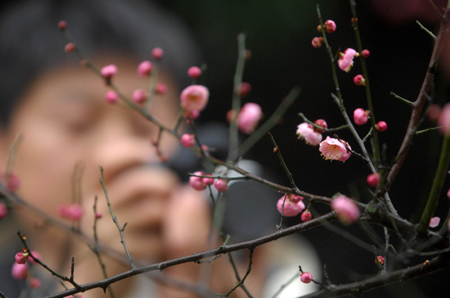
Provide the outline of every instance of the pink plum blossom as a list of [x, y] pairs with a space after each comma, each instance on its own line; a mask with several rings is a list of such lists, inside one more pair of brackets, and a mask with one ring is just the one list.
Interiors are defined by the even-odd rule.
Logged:
[[317, 119], [314, 123], [314, 124], [319, 126], [323, 128], [324, 129], [320, 129], [318, 128], [313, 126], [314, 131], [315, 131], [319, 133], [324, 133], [326, 128], [328, 128], [327, 123], [324, 119]]
[[155, 92], [160, 95], [162, 95], [166, 94], [168, 89], [166, 84], [161, 83], [157, 83], [155, 88]]
[[303, 273], [302, 273], [300, 277], [301, 281], [301, 282], [306, 283], [310, 283], [312, 280], [312, 275], [310, 273], [306, 272], [305, 272]]
[[255, 129], [262, 116], [262, 110], [260, 106], [258, 104], [254, 103], [248, 103], [244, 104], [237, 118], [237, 125], [240, 131], [241, 131], [246, 134], [252, 134]]
[[216, 191], [222, 192], [226, 192], [228, 189], [228, 182], [224, 180], [220, 179], [219, 179], [215, 182], [214, 187], [218, 190]]
[[145, 77], [145, 76], [149, 76], [153, 68], [153, 64], [149, 61], [147, 60], [142, 62], [138, 65], [137, 70], [138, 75]]
[[450, 188], [447, 193], [447, 196], [450, 200]]
[[[35, 251], [31, 251], [32, 254], [34, 258], [38, 259], [39, 261], [41, 258], [41, 256], [39, 252]], [[32, 257], [30, 257], [29, 256], [28, 261], [30, 264], [34, 264], [36, 263]]]
[[105, 98], [106, 102], [110, 103], [114, 103], [117, 102], [118, 98], [119, 98], [118, 94], [114, 91], [110, 90], [112, 91], [108, 91], [105, 95]]
[[366, 111], [361, 108], [356, 108], [358, 109], [355, 109], [353, 114], [354, 122], [358, 125], [363, 125], [367, 123], [369, 117], [368, 117], [370, 112], [368, 111]]
[[201, 73], [201, 69], [199, 67], [193, 66], [189, 68], [187, 72], [189, 77], [194, 78], [192, 79], [196, 79], [200, 77]]
[[367, 176], [367, 182], [370, 186], [375, 187], [380, 183], [380, 174], [378, 173], [373, 173]]
[[332, 208], [336, 213], [337, 218], [344, 224], [348, 225], [357, 221], [360, 215], [359, 210], [356, 204], [350, 199], [345, 196], [341, 195], [338, 196], [332, 200], [331, 205]]
[[[213, 185], [215, 180], [214, 178], [203, 178], [203, 183], [207, 185]], [[209, 176], [211, 176], [211, 174], [206, 175]]]
[[107, 79], [111, 79], [113, 76], [117, 74], [118, 70], [117, 66], [113, 64], [111, 64], [103, 67], [100, 72], [103, 77]]
[[66, 45], [64, 49], [66, 53], [67, 51], [67, 53], [75, 51], [75, 44], [74, 44], [70, 42], [67, 44]]
[[33, 289], [39, 288], [41, 285], [41, 281], [37, 278], [32, 278], [30, 284], [30, 288]]
[[355, 76], [353, 80], [355, 85], [360, 86], [365, 86], [366, 84], [366, 82], [363, 76], [364, 75], [359, 74]]
[[359, 54], [354, 50], [355, 49], [349, 48], [344, 51], [345, 52], [340, 54], [340, 58], [338, 61], [339, 68], [340, 68], [348, 73], [353, 65], [353, 60], [356, 55], [356, 58]]
[[438, 121], [438, 126], [439, 124], [440, 128], [441, 133], [448, 137], [450, 137], [450, 103], [447, 103], [443, 108], [442, 110]]
[[438, 217], [434, 217], [432, 218], [431, 218], [429, 223], [429, 227], [434, 228], [438, 226], [440, 222], [440, 218]]
[[143, 89], [136, 89], [132, 94], [132, 98], [134, 102], [139, 103], [140, 103], [144, 102], [147, 97], [147, 92]]
[[12, 267], [12, 269], [11, 273], [13, 278], [18, 279], [26, 279], [28, 275], [28, 265], [26, 264], [22, 264], [14, 263]]
[[189, 148], [194, 146], [195, 142], [195, 136], [192, 134], [183, 134], [183, 136], [181, 138], [181, 144], [185, 147]]
[[308, 210], [310, 209], [306, 209], [301, 215], [301, 217], [302, 221], [306, 222], [311, 220], [312, 219], [312, 215], [310, 211]]
[[312, 41], [312, 43], [311, 41], [313, 47], [318, 48], [322, 46], [324, 40], [323, 37], [314, 37]]
[[208, 101], [209, 96], [209, 92], [207, 88], [201, 85], [191, 85], [186, 88], [182, 91], [180, 96], [181, 106], [188, 112], [197, 111], [201, 111], [205, 108]]
[[376, 264], [383, 265], [385, 261], [385, 258], [383, 256], [379, 255], [378, 255], [375, 261]]
[[318, 132], [315, 131], [313, 126], [310, 124], [305, 122], [299, 125], [298, 124], [298, 128], [296, 134], [299, 134], [298, 138], [301, 138], [305, 140], [306, 144], [308, 144], [314, 146], [318, 145], [321, 141], [322, 139], [322, 135]]
[[366, 49], [364, 49], [363, 51], [362, 49], [361, 56], [362, 58], [366, 58], [370, 56], [370, 51]]
[[8, 209], [6, 205], [4, 203], [0, 202], [0, 219], [4, 218], [7, 214], [8, 213]]
[[327, 22], [326, 20], [323, 26], [328, 33], [332, 33], [335, 32], [336, 28], [336, 26], [335, 22], [331, 20], [327, 20]]
[[[201, 177], [191, 176], [189, 180], [189, 183], [192, 188], [198, 191], [201, 191], [205, 189], [206, 187], [206, 185]], [[200, 175], [198, 176], [204, 175], [204, 172], [200, 171], [199, 171], [192, 173], [195, 175]]]
[[386, 131], [388, 127], [387, 128], [387, 123], [384, 121], [380, 121], [376, 124], [375, 129], [377, 130], [381, 132], [382, 132]]
[[17, 264], [25, 264], [29, 254], [27, 253], [20, 252], [15, 255], [15, 260]]
[[157, 47], [153, 49], [151, 53], [152, 57], [156, 60], [158, 60], [162, 59], [163, 55], [164, 55], [164, 51], [161, 48]]
[[240, 97], [244, 97], [249, 94], [252, 88], [249, 82], [243, 82], [239, 85], [241, 86], [238, 89], [238, 93]]
[[[277, 204], [277, 208], [281, 215], [282, 214], [284, 215], [282, 216], [290, 217], [298, 215], [301, 211], [305, 209], [305, 205], [302, 201], [303, 197], [292, 194], [288, 194], [288, 195], [282, 197], [278, 200]], [[284, 206], [283, 208], [283, 204], [284, 202]]]
[[82, 218], [84, 211], [83, 212], [83, 207], [79, 204], [73, 204], [67, 205], [63, 204], [59, 206], [58, 207], [57, 212], [60, 217], [74, 221], [78, 221]]
[[351, 151], [350, 153], [351, 147], [347, 142], [333, 138], [327, 137], [325, 140], [321, 142], [319, 146], [319, 150], [325, 159], [332, 160], [338, 160], [344, 162], [351, 156]]

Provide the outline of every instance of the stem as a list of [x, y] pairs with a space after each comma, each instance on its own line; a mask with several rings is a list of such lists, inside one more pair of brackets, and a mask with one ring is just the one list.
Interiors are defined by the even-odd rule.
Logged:
[[228, 162], [234, 163], [237, 157], [237, 152], [239, 139], [238, 138], [237, 116], [240, 110], [241, 102], [239, 93], [239, 89], [241, 84], [244, 70], [245, 60], [245, 35], [241, 33], [237, 36], [238, 44], [238, 56], [235, 74], [234, 77], [233, 95], [232, 100], [232, 115], [234, 115], [230, 121], [229, 136], [229, 145], [227, 161]]
[[424, 26], [417, 20], [416, 19], [416, 23], [420, 26], [420, 28], [426, 32], [434, 39], [437, 37], [429, 30]]
[[[235, 270], [236, 276], [238, 280], [238, 282], [228, 293], [224, 294], [220, 294], [216, 293], [217, 296], [223, 296], [228, 297], [234, 290], [240, 286], [244, 286], [243, 284], [245, 280], [249, 274], [251, 270], [253, 254], [254, 250], [253, 247], [251, 250], [250, 248], [249, 261], [248, 267], [246, 273], [242, 279], [241, 280], [239, 276], [237, 270]], [[248, 297], [251, 298], [252, 298], [251, 294], [245, 289], [245, 291]], [[230, 263], [231, 261], [231, 254], [229, 254], [230, 258]]]
[[107, 190], [106, 189], [103, 178], [103, 166], [99, 166], [101, 174], [100, 182], [104, 191], [104, 192], [107, 202], [108, 207], [113, 220], [117, 227], [119, 231], [121, 239], [121, 243], [122, 243], [124, 248], [131, 268], [134, 269], [136, 268], [134, 264], [133, 260], [129, 252], [127, 245], [125, 241], [123, 232], [127, 224], [126, 222], [123, 226], [124, 227], [120, 227], [117, 219], [113, 212], [110, 202]]
[[450, 137], [445, 137], [444, 140], [441, 151], [439, 162], [428, 199], [417, 230], [418, 234], [423, 236], [427, 235], [429, 223], [431, 218], [434, 214], [444, 182], [450, 162]]

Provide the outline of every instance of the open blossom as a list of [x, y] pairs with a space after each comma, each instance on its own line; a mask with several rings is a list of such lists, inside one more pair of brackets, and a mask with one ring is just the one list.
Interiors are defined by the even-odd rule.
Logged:
[[441, 133], [448, 137], [450, 137], [450, 103], [447, 103], [443, 108], [440, 114], [439, 121], [438, 119], [438, 124], [440, 127], [440, 129]]
[[356, 108], [358, 109], [355, 109], [353, 114], [354, 122], [358, 125], [363, 125], [366, 123], [367, 123], [369, 117], [368, 117], [370, 112], [368, 111], [366, 111], [361, 108]]
[[349, 71], [353, 65], [353, 60], [356, 55], [356, 58], [359, 54], [354, 50], [355, 49], [349, 48], [344, 51], [345, 52], [340, 54], [340, 59], [338, 60], [338, 64], [341, 69], [347, 72], [349, 72]]
[[331, 202], [331, 207], [336, 213], [337, 218], [343, 223], [347, 225], [348, 225], [358, 220], [358, 219], [360, 215], [359, 210], [356, 204], [350, 199], [345, 196], [341, 195], [333, 199], [332, 204]]
[[324, 157], [325, 159], [334, 160], [338, 160], [344, 162], [351, 156], [351, 152], [348, 150], [351, 149], [350, 145], [347, 142], [333, 138], [327, 137], [325, 140], [321, 142], [319, 146], [319, 150]]
[[201, 111], [205, 108], [208, 101], [209, 96], [209, 92], [207, 88], [201, 85], [191, 85], [183, 90], [180, 96], [181, 105], [187, 112], [196, 111]]
[[307, 144], [315, 146], [319, 144], [321, 142], [322, 138], [322, 137], [321, 133], [315, 131], [313, 126], [310, 124], [305, 122], [297, 126], [299, 127], [298, 128], [296, 133], [300, 136], [297, 138], [303, 138]]
[[237, 125], [240, 131], [241, 131], [246, 134], [252, 134], [255, 129], [258, 123], [262, 117], [262, 110], [260, 106], [258, 104], [254, 103], [246, 103], [242, 107], [237, 119]]
[[[277, 204], [277, 208], [280, 213], [287, 217], [290, 217], [298, 215], [301, 211], [305, 209], [305, 205], [302, 201], [303, 197], [292, 194], [288, 194], [288, 195], [282, 197], [278, 200]], [[283, 202], [284, 204], [284, 210], [283, 207]]]

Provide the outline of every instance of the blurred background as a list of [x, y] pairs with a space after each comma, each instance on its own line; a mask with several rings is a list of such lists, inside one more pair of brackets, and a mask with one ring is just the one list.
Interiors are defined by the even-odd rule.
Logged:
[[[251, 83], [252, 91], [243, 101], [261, 104], [266, 120], [294, 86], [301, 86], [301, 94], [285, 115], [282, 122], [271, 131], [300, 190], [327, 196], [340, 192], [366, 202], [371, 200], [365, 180], [369, 172], [359, 158], [352, 157], [346, 163], [323, 161], [317, 147], [308, 146], [301, 140], [297, 140], [296, 129], [303, 120], [297, 115], [302, 111], [310, 120], [325, 119], [331, 128], [345, 123], [330, 95], [335, 90], [332, 80], [330, 62], [324, 47], [317, 49], [311, 46], [311, 40], [319, 34], [316, 29], [318, 24], [316, 5], [320, 4], [323, 20], [335, 20], [337, 31], [327, 36], [334, 51], [357, 47], [352, 27], [349, 1], [313, 1], [309, 0], [263, 1], [242, 0], [238, 1], [214, 0], [210, 1], [190, 0], [156, 0], [159, 6], [179, 16], [192, 31], [201, 51], [202, 59], [208, 68], [199, 81], [210, 89], [210, 103], [199, 119], [202, 124], [217, 121], [226, 123], [226, 112], [231, 108], [232, 84], [237, 56], [237, 34], [243, 32], [247, 37], [247, 47], [252, 54], [245, 67], [244, 81]], [[387, 146], [386, 161], [388, 165], [392, 161], [402, 141], [410, 115], [410, 108], [388, 94], [392, 91], [411, 101], [415, 100], [426, 72], [433, 43], [432, 38], [415, 23], [416, 18], [435, 33], [438, 27], [438, 15], [427, 0], [375, 1], [357, 1], [357, 10], [363, 46], [371, 51], [367, 64], [377, 120], [387, 121], [388, 130], [381, 134], [381, 142]], [[437, 130], [417, 137], [404, 165], [391, 189], [390, 195], [401, 216], [414, 222], [418, 222], [433, 178], [442, 139]], [[377, 272], [373, 253], [365, 251], [323, 228], [316, 228], [302, 234], [313, 243], [327, 268], [331, 281], [337, 284], [367, 277]], [[387, 297], [442, 297], [442, 277], [450, 272], [444, 271], [430, 277], [388, 287], [382, 290]], [[364, 88], [353, 85], [353, 77], [362, 71], [358, 60], [349, 73], [337, 70], [345, 105], [350, 115], [356, 107], [367, 108]], [[279, 177], [280, 184], [289, 185], [268, 138], [263, 138], [246, 157], [261, 162]], [[431, 94], [434, 102], [442, 105], [449, 101], [448, 75], [450, 67], [442, 60]], [[449, 202], [443, 192], [436, 216], [443, 220], [448, 212]], [[353, 149], [360, 151], [349, 132], [339, 132], [339, 137], [349, 142]], [[348, 229], [369, 242], [357, 225]], [[372, 291], [363, 297], [379, 297], [381, 291]], [[369, 129], [366, 125], [357, 129], [364, 136]], [[320, 213], [329, 211], [328, 205], [316, 208]], [[301, 221], [299, 216], [288, 220], [290, 225]], [[1, 1], [0, 9], [6, 8], [12, 1]], [[434, 1], [441, 8], [446, 1]], [[424, 127], [432, 127], [433, 123], [426, 121]], [[444, 189], [450, 187], [448, 178]]]

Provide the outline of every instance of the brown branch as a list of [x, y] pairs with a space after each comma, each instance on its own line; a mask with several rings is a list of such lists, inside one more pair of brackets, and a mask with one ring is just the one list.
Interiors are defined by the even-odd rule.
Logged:
[[444, 269], [450, 268], [450, 260], [448, 254], [444, 256], [442, 255], [428, 262], [388, 273], [378, 275], [374, 277], [361, 281], [349, 284], [341, 285], [331, 288], [331, 290], [322, 290], [302, 297], [302, 298], [325, 297], [337, 297], [351, 294], [352, 295], [360, 295], [364, 292], [393, 283], [401, 282], [415, 278]]
[[412, 144], [412, 141], [416, 134], [417, 126], [423, 106], [427, 99], [427, 95], [433, 80], [437, 65], [438, 60], [443, 49], [446, 38], [450, 31], [450, 8], [446, 8], [443, 18], [441, 20], [441, 24], [438, 35], [435, 40], [434, 46], [428, 68], [421, 88], [418, 96], [413, 105], [411, 116], [405, 136], [394, 163], [391, 167], [384, 184], [385, 186], [383, 194], [389, 190], [392, 183], [399, 171], [405, 159], [409, 149]]

